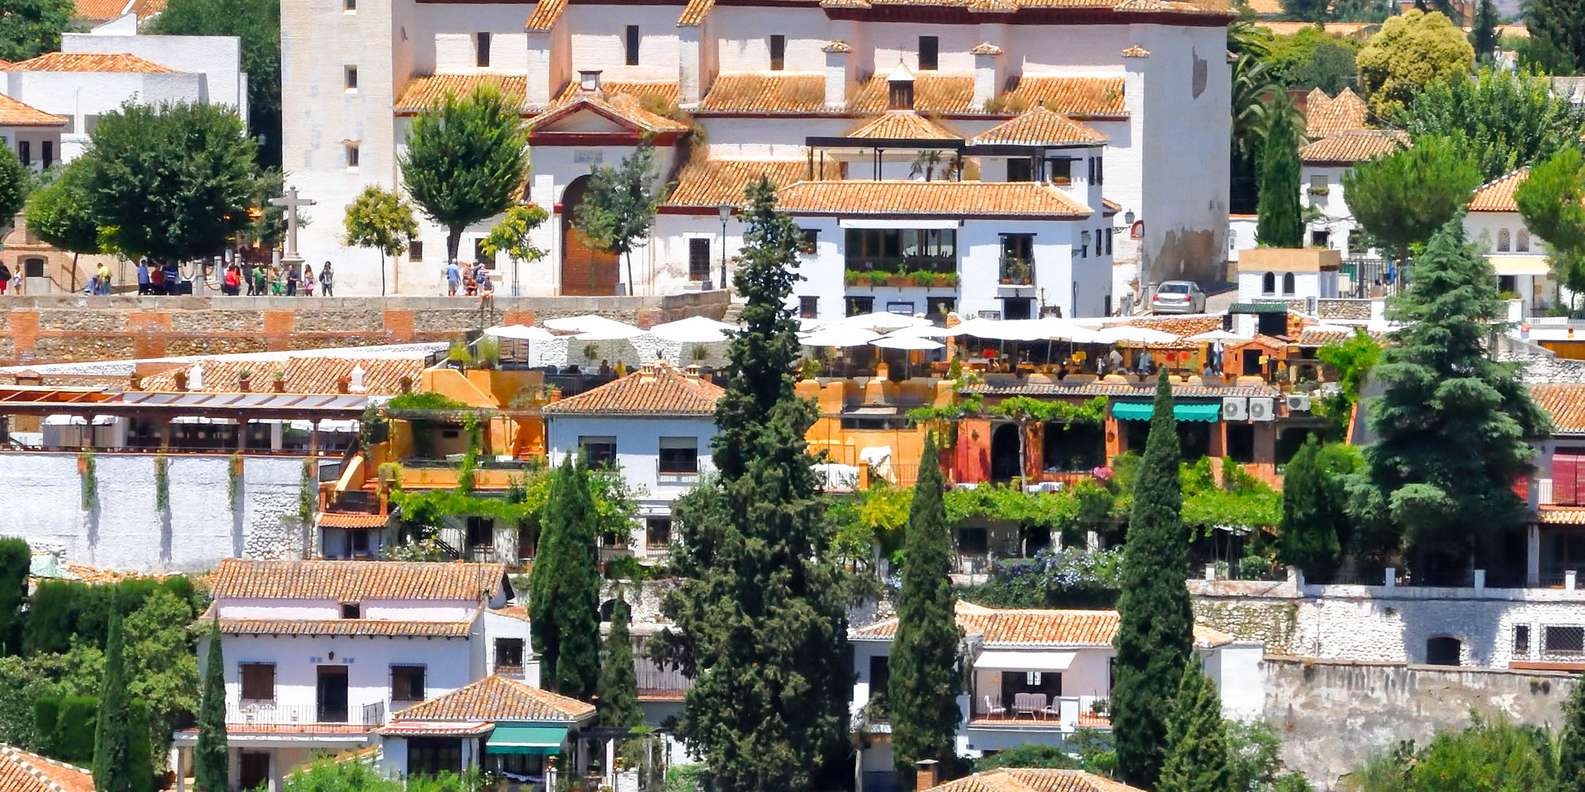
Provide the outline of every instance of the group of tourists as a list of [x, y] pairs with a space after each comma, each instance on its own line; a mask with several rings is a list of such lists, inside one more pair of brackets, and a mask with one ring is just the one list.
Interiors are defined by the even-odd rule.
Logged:
[[448, 264], [445, 273], [448, 296], [458, 296], [460, 290], [466, 296], [493, 296], [493, 287], [489, 272], [481, 261], [464, 267], [454, 260]]
[[300, 270], [293, 266], [270, 264], [234, 263], [227, 266], [221, 280], [221, 292], [230, 296], [314, 296], [316, 287], [322, 296], [334, 296], [334, 273], [332, 263], [326, 260], [317, 274], [311, 264], [305, 264]]

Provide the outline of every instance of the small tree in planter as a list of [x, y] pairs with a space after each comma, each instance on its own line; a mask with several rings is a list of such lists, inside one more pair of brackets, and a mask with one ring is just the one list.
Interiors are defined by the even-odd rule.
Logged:
[[284, 393], [286, 385], [286, 377], [283, 370], [276, 370], [273, 375], [272, 382], [272, 386], [275, 393]]

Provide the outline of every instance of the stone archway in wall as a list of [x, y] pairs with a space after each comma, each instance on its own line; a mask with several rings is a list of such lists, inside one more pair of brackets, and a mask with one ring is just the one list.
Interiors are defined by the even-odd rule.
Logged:
[[992, 431], [990, 459], [991, 463], [991, 481], [996, 482], [1004, 482], [1023, 475], [1019, 448], [1018, 425], [1009, 421], [996, 425]]
[[589, 178], [586, 174], [571, 182], [563, 193], [560, 226], [562, 242], [560, 268], [562, 294], [577, 296], [604, 296], [617, 294], [620, 262], [617, 255], [600, 249], [591, 243], [583, 233], [573, 226], [572, 219], [587, 190]]

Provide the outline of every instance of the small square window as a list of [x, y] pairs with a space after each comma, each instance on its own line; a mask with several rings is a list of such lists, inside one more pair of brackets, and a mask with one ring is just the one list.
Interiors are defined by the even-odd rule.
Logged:
[[360, 161], [360, 152], [358, 143], [352, 142], [348, 142], [345, 149], [346, 155], [346, 167], [349, 169], [355, 169], [359, 167]]
[[344, 12], [351, 13], [355, 12], [357, 9], [357, 0], [343, 0], [343, 6]]
[[625, 57], [625, 64], [629, 66], [635, 66], [639, 64], [640, 44], [640, 30], [638, 25], [627, 25], [625, 31], [624, 41]]
[[800, 229], [801, 235], [801, 239], [799, 247], [799, 252], [806, 255], [812, 255], [816, 252], [819, 236], [819, 229], [804, 228]]
[[424, 252], [423, 244], [422, 240], [412, 238], [409, 242], [408, 256], [410, 261], [418, 262], [423, 260]]
[[660, 437], [658, 453], [659, 457], [658, 469], [661, 474], [685, 475], [698, 473], [698, 440], [694, 437]]
[[785, 62], [786, 36], [777, 34], [769, 36], [770, 69], [774, 71], [780, 71], [784, 69]]
[[340, 609], [342, 619], [361, 619], [361, 607], [359, 603], [353, 602], [348, 603], [341, 603]]
[[671, 517], [648, 517], [646, 521], [646, 546], [650, 548], [663, 548], [670, 544], [672, 525]]
[[697, 282], [709, 279], [710, 252], [711, 239], [702, 237], [696, 237], [688, 239], [689, 280]]
[[344, 71], [344, 86], [347, 91], [352, 92], [357, 90], [358, 86], [358, 67], [354, 65], [347, 65]]
[[935, 36], [920, 36], [918, 42], [919, 47], [918, 54], [918, 68], [922, 71], [932, 71], [937, 70], [939, 57], [939, 38]]
[[416, 702], [425, 700], [425, 666], [415, 666], [393, 665], [390, 669], [390, 697], [393, 702]]
[[476, 66], [479, 68], [486, 68], [490, 66], [491, 33], [487, 32], [479, 32], [475, 34], [476, 46]]
[[241, 697], [243, 701], [273, 701], [275, 697], [275, 665], [271, 663], [240, 663]]
[[614, 466], [616, 462], [616, 439], [612, 437], [592, 437], [586, 436], [579, 438], [579, 443], [583, 456], [584, 463], [591, 467], [601, 467]]
[[818, 318], [818, 310], [819, 300], [818, 296], [799, 296], [799, 314], [800, 318], [809, 319], [814, 319]]
[[1513, 630], [1513, 655], [1518, 658], [1525, 659], [1530, 656], [1530, 625], [1516, 625]]

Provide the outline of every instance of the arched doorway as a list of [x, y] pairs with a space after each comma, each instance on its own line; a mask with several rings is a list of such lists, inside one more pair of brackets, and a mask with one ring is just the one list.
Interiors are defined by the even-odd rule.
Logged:
[[1020, 457], [1018, 426], [1013, 423], [1002, 423], [993, 430], [991, 441], [991, 477], [993, 482], [1005, 482], [1022, 475], [1022, 467]]
[[1437, 636], [1426, 639], [1426, 665], [1457, 666], [1461, 664], [1461, 642], [1458, 638], [1450, 636]]
[[574, 227], [572, 219], [587, 190], [590, 177], [581, 176], [568, 185], [563, 194], [560, 222], [562, 244], [560, 269], [562, 294], [578, 296], [603, 296], [616, 294], [619, 278], [619, 257], [615, 254], [602, 250], [591, 244], [583, 233]]

